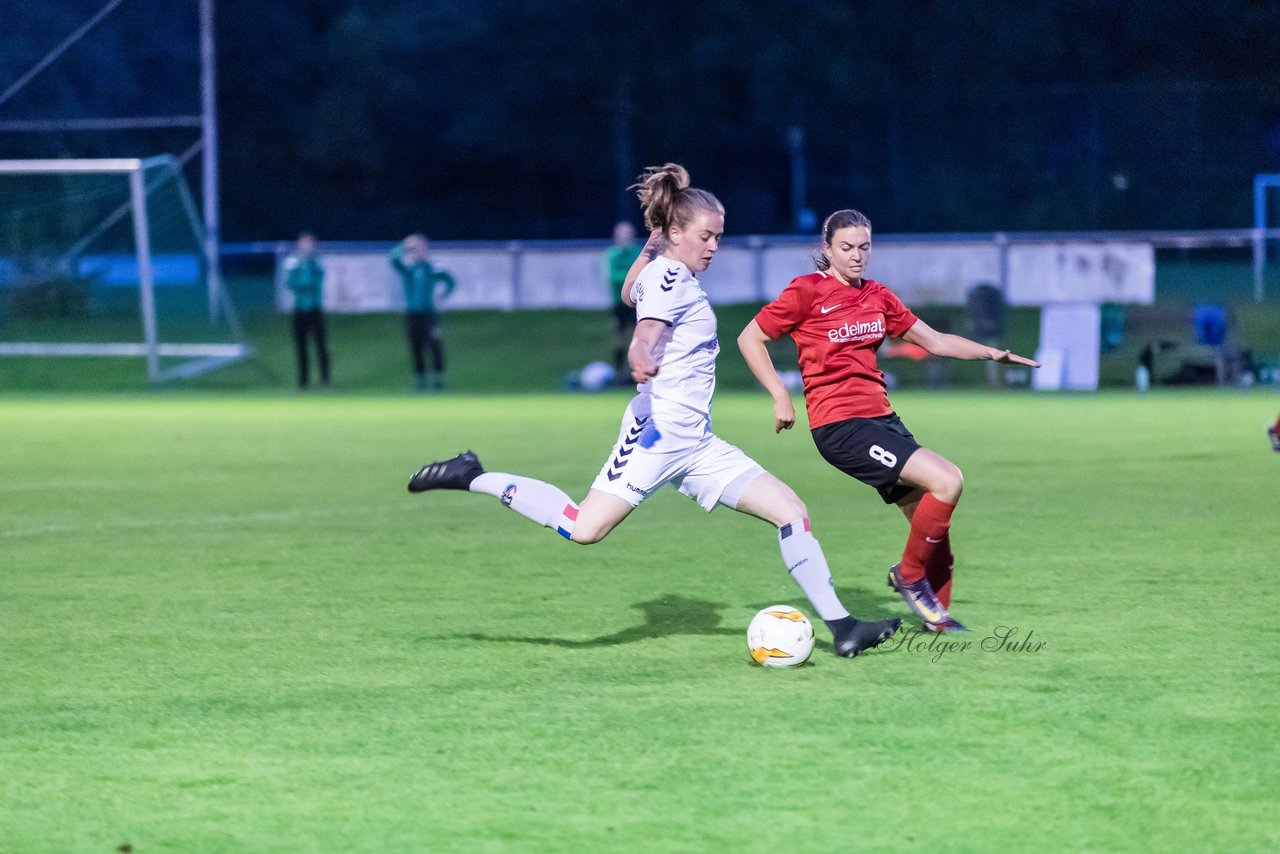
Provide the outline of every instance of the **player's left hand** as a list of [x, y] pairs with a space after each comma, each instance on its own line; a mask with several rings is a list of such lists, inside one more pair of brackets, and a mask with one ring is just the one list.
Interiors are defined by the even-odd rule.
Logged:
[[1034, 360], [1015, 354], [1008, 350], [996, 350], [992, 356], [992, 360], [1002, 364], [1017, 364], [1035, 368], [1039, 368], [1040, 364]]

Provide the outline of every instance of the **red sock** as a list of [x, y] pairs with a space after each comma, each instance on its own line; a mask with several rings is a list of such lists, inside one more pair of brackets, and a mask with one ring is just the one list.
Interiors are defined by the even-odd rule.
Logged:
[[944, 606], [949, 608], [950, 604], [954, 559], [950, 546], [949, 533], [944, 535], [943, 542], [935, 549], [925, 567], [926, 576], [938, 598]]
[[904, 581], [913, 582], [925, 577], [925, 568], [934, 553], [940, 549], [947, 538], [952, 513], [955, 505], [942, 502], [927, 492], [917, 505], [912, 518], [909, 534], [900, 565], [899, 574]]

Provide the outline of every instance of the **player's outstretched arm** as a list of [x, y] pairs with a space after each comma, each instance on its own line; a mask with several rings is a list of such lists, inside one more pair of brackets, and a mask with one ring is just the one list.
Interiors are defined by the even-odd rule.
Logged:
[[921, 347], [933, 355], [964, 360], [990, 360], [1005, 364], [1017, 364], [1038, 368], [1040, 364], [1033, 360], [1013, 353], [1007, 349], [1002, 350], [987, 346], [958, 335], [939, 332], [920, 319], [901, 337], [907, 342]]
[[645, 266], [657, 257], [663, 250], [665, 241], [661, 229], [654, 229], [651, 233], [640, 253], [629, 269], [624, 281], [621, 292], [622, 301], [629, 307], [635, 308], [635, 302], [632, 298], [631, 293], [632, 286]]
[[628, 357], [632, 370], [632, 377], [635, 382], [642, 383], [657, 375], [660, 366], [653, 354], [666, 325], [662, 321], [646, 317], [638, 322], [628, 352]]
[[773, 398], [775, 419], [775, 433], [792, 428], [795, 422], [795, 411], [790, 394], [778, 375], [765, 345], [771, 338], [763, 332], [754, 318], [744, 329], [737, 339], [740, 351], [751, 371]]

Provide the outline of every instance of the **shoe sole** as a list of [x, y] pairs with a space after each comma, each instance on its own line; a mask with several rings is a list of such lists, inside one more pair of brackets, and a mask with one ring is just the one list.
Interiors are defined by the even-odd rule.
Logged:
[[936, 624], [926, 622], [923, 626], [924, 630], [928, 631], [935, 634], [942, 634], [954, 632], [967, 632], [972, 631], [967, 627], [952, 618], [948, 623]]

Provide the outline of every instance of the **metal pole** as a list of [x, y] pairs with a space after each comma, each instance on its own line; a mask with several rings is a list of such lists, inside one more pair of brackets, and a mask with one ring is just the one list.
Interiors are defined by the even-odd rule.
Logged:
[[200, 0], [202, 118], [204, 253], [207, 272], [208, 307], [211, 324], [217, 322], [221, 304], [219, 297], [222, 289], [219, 258], [220, 233], [217, 118], [216, 109], [216, 80], [213, 0]]
[[756, 297], [761, 303], [771, 301], [776, 294], [769, 293], [765, 275], [765, 261], [766, 241], [764, 237], [755, 234], [747, 239], [753, 255], [753, 280]]
[[142, 167], [129, 173], [130, 190], [134, 216], [133, 221], [135, 252], [138, 268], [140, 291], [140, 306], [142, 315], [148, 377], [153, 383], [159, 378], [159, 363], [154, 286], [149, 235], [149, 224], [146, 205], [146, 192]]
[[[174, 183], [180, 199], [194, 233], [199, 230], [199, 219], [194, 201], [184, 180], [181, 173], [181, 160], [177, 161], [170, 160], [167, 165], [171, 179]], [[218, 303], [225, 315], [227, 321], [228, 329], [235, 340], [239, 341], [243, 336], [237, 313], [224, 289], [219, 289], [216, 294]]]
[[5, 103], [16, 94], [45, 69], [55, 61], [68, 49], [83, 37], [94, 27], [118, 7], [124, 0], [110, 0], [99, 11], [55, 47], [0, 95], [0, 104]]
[[1010, 287], [1009, 276], [1009, 238], [1006, 232], [998, 232], [993, 235], [993, 241], [998, 252], [999, 287], [1007, 302]]
[[523, 244], [519, 241], [511, 241], [508, 245], [508, 250], [511, 256], [512, 271], [511, 276], [511, 303], [509, 310], [523, 308], [523, 257], [524, 251]]
[[1266, 249], [1262, 229], [1255, 229], [1253, 240], [1253, 290], [1255, 302], [1260, 303], [1264, 301], [1265, 294], [1264, 279]]
[[791, 126], [787, 132], [787, 140], [790, 157], [792, 224], [792, 228], [797, 232], [806, 230], [805, 216], [806, 178], [804, 142], [805, 144], [805, 132], [801, 126]]
[[200, 116], [160, 116], [158, 117], [132, 117], [36, 120], [8, 120], [0, 121], [0, 132], [98, 131], [113, 130], [200, 127], [202, 121]]
[[1265, 297], [1264, 278], [1266, 255], [1266, 244], [1263, 234], [1267, 226], [1266, 191], [1268, 177], [1280, 177], [1280, 176], [1255, 175], [1254, 186], [1254, 231], [1252, 240], [1253, 248], [1253, 285], [1255, 302], [1261, 303]]

